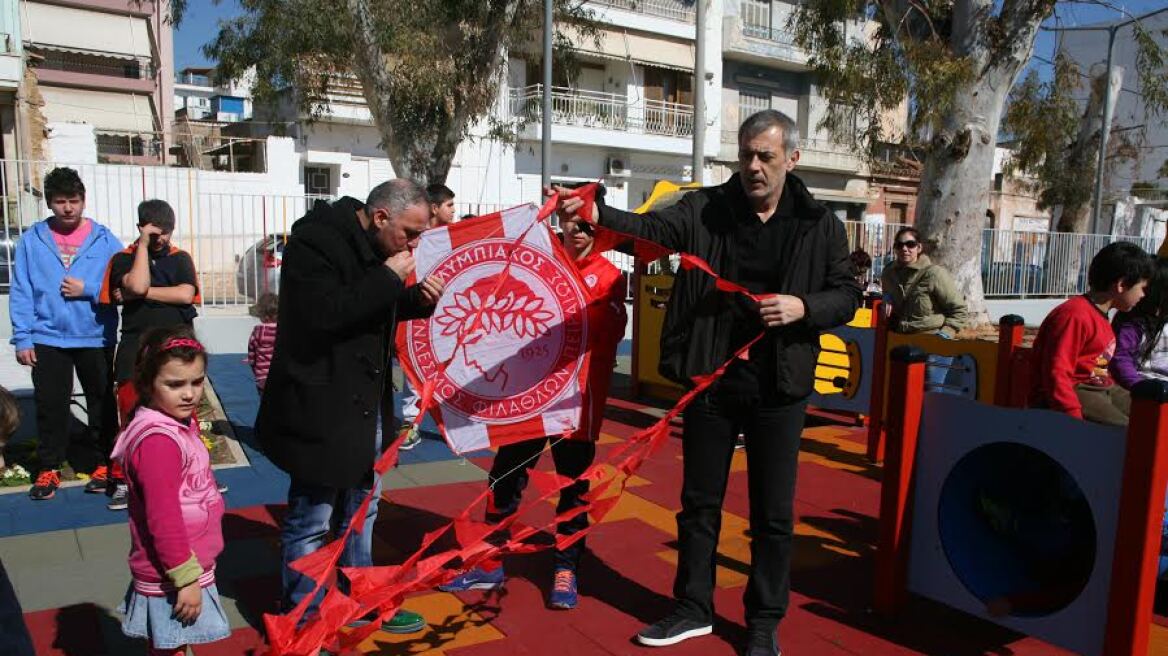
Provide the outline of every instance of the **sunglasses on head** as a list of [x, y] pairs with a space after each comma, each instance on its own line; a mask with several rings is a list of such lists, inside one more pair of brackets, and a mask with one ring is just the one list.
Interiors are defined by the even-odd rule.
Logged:
[[911, 249], [916, 248], [919, 244], [919, 242], [915, 240], [908, 240], [904, 241], [899, 241], [895, 244], [897, 248], [904, 248]]

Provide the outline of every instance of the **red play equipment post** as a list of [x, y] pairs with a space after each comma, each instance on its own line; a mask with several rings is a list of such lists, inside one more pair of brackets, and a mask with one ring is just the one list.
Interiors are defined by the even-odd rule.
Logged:
[[885, 384], [887, 365], [887, 343], [888, 321], [883, 312], [881, 303], [875, 303], [872, 311], [875, 330], [874, 351], [872, 359], [872, 376], [870, 397], [867, 454], [868, 459], [878, 463], [884, 459], [885, 417]]
[[890, 354], [889, 402], [886, 419], [888, 444], [887, 457], [883, 470], [876, 563], [875, 610], [881, 614], [892, 615], [901, 607], [907, 596], [907, 569], [910, 550], [909, 532], [909, 503], [922, 410], [927, 353], [918, 348], [908, 345], [896, 347]]
[[1010, 407], [1011, 383], [1014, 354], [1019, 348], [1023, 337], [1024, 329], [1024, 320], [1021, 316], [1012, 314], [1001, 317], [999, 324], [999, 335], [993, 405], [1001, 407]]
[[1107, 656], [1131, 656], [1147, 654], [1161, 540], [1161, 530], [1165, 504], [1165, 491], [1168, 484], [1168, 381], [1144, 380], [1132, 388], [1132, 407], [1128, 429], [1111, 579], [1103, 654]]

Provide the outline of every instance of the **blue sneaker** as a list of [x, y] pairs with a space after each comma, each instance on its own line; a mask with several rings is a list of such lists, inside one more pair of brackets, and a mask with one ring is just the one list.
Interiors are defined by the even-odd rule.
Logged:
[[504, 584], [504, 571], [502, 565], [500, 565], [492, 571], [487, 571], [481, 567], [476, 567], [463, 573], [448, 583], [437, 587], [444, 592], [459, 592], [471, 590], [491, 590]]
[[575, 608], [578, 602], [577, 583], [575, 572], [566, 568], [560, 568], [555, 571], [553, 586], [548, 599], [548, 606], [553, 609], [571, 610]]

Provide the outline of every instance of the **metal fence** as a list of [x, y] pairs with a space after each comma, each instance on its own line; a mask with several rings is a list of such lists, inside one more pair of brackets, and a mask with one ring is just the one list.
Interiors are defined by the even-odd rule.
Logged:
[[676, 0], [590, 0], [590, 3], [607, 6], [628, 11], [667, 18], [692, 24], [695, 19], [695, 10], [693, 2], [680, 2]]
[[[982, 232], [981, 269], [984, 296], [989, 297], [1065, 297], [1085, 292], [1087, 288], [1086, 271], [1091, 259], [1104, 246], [1115, 241], [1131, 241], [1148, 252], [1155, 252], [1159, 245], [1156, 237], [1061, 233], [987, 229]], [[873, 259], [869, 280], [878, 281], [883, 270], [893, 259], [892, 245], [895, 232], [906, 225], [847, 221], [846, 226], [850, 250], [862, 249]]]
[[[87, 188], [87, 215], [99, 220], [126, 244], [137, 238], [136, 213], [137, 203], [149, 198], [163, 198], [174, 208], [177, 220], [175, 244], [191, 253], [202, 283], [203, 302], [207, 305], [239, 305], [253, 303], [257, 294], [277, 287], [284, 243], [291, 225], [320, 197], [304, 195], [297, 186], [272, 194], [273, 184], [262, 174], [242, 174], [166, 167], [88, 164], [75, 166]], [[1086, 289], [1085, 271], [1091, 258], [1106, 244], [1120, 239], [1134, 242], [1151, 253], [1159, 246], [1155, 238], [997, 230], [985, 230], [981, 255], [982, 282], [987, 297], [1059, 297], [1080, 293]], [[7, 290], [11, 274], [11, 254], [26, 227], [49, 215], [41, 193], [45, 174], [56, 165], [44, 162], [0, 160], [0, 293]], [[884, 267], [891, 261], [893, 236], [904, 225], [845, 221], [850, 250], [863, 249], [873, 260], [870, 278], [877, 281]], [[636, 267], [632, 257], [612, 251], [606, 255], [625, 275], [627, 297], [633, 295], [627, 281]], [[480, 215], [505, 208], [496, 204], [457, 203], [457, 213]]]

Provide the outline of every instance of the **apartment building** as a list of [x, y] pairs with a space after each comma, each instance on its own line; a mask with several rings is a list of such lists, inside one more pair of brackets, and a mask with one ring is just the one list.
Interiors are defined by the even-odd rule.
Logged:
[[[801, 156], [796, 171], [818, 199], [831, 207], [841, 219], [896, 223], [912, 222], [919, 172], [891, 151], [886, 162], [871, 165], [818, 127], [828, 107], [807, 64], [808, 54], [796, 45], [787, 24], [797, 4], [783, 0], [725, 0], [721, 20], [723, 83], [720, 95], [722, 126], [717, 157], [718, 177], [722, 180], [737, 169], [737, 128], [750, 115], [766, 109], [775, 109], [790, 115], [799, 127]], [[865, 38], [865, 24], [851, 20], [843, 26], [848, 38]], [[904, 125], [906, 115], [904, 111], [888, 118], [892, 124]]]
[[171, 139], [169, 134], [174, 101], [173, 82], [173, 47], [171, 26], [165, 21], [165, 0], [20, 0], [20, 11], [27, 62], [34, 73], [35, 94], [44, 102], [33, 103], [30, 111], [39, 113], [37, 121], [44, 124], [49, 137], [46, 156], [63, 161], [79, 158], [89, 162], [95, 148], [98, 162], [166, 163]]
[[252, 115], [252, 102], [250, 98], [250, 78], [221, 84], [214, 83], [215, 68], [209, 67], [187, 67], [176, 73], [174, 80], [174, 97], [173, 106], [176, 116], [183, 114], [193, 120], [204, 120], [227, 123], [250, 119]]
[[24, 69], [19, 6], [18, 0], [0, 0], [0, 158], [18, 158], [22, 152], [19, 142], [21, 131], [17, 127], [16, 105], [18, 92], [24, 76]]
[[[816, 127], [826, 106], [806, 65], [807, 56], [792, 45], [783, 28], [792, 5], [776, 0], [712, 0], [706, 27], [706, 126], [694, 126], [695, 9], [691, 0], [591, 0], [588, 5], [599, 25], [599, 38], [575, 38], [578, 72], [553, 71], [551, 177], [556, 183], [604, 179], [611, 205], [633, 208], [643, 203], [657, 181], [719, 183], [737, 167], [735, 137], [739, 123], [752, 112], [769, 107], [779, 108], [798, 120], [804, 152], [798, 169], [820, 199], [833, 205], [841, 217], [901, 221], [911, 217], [915, 203], [915, 181], [911, 168], [888, 166], [876, 175], [845, 147], [834, 144]], [[447, 180], [466, 210], [508, 206], [540, 197], [542, 65], [539, 57], [512, 52], [494, 115], [519, 125], [514, 144], [489, 139], [484, 121], [460, 147]], [[259, 122], [232, 125], [230, 131], [241, 136], [262, 137], [272, 133], [271, 123], [287, 124], [286, 132], [297, 139], [303, 182], [307, 194], [360, 194], [392, 173], [357, 79], [337, 79], [329, 96], [330, 111], [310, 124], [295, 107], [293, 90]], [[692, 168], [692, 140], [697, 129], [705, 129], [705, 167], [696, 173]], [[861, 24], [848, 27], [859, 35]]]

